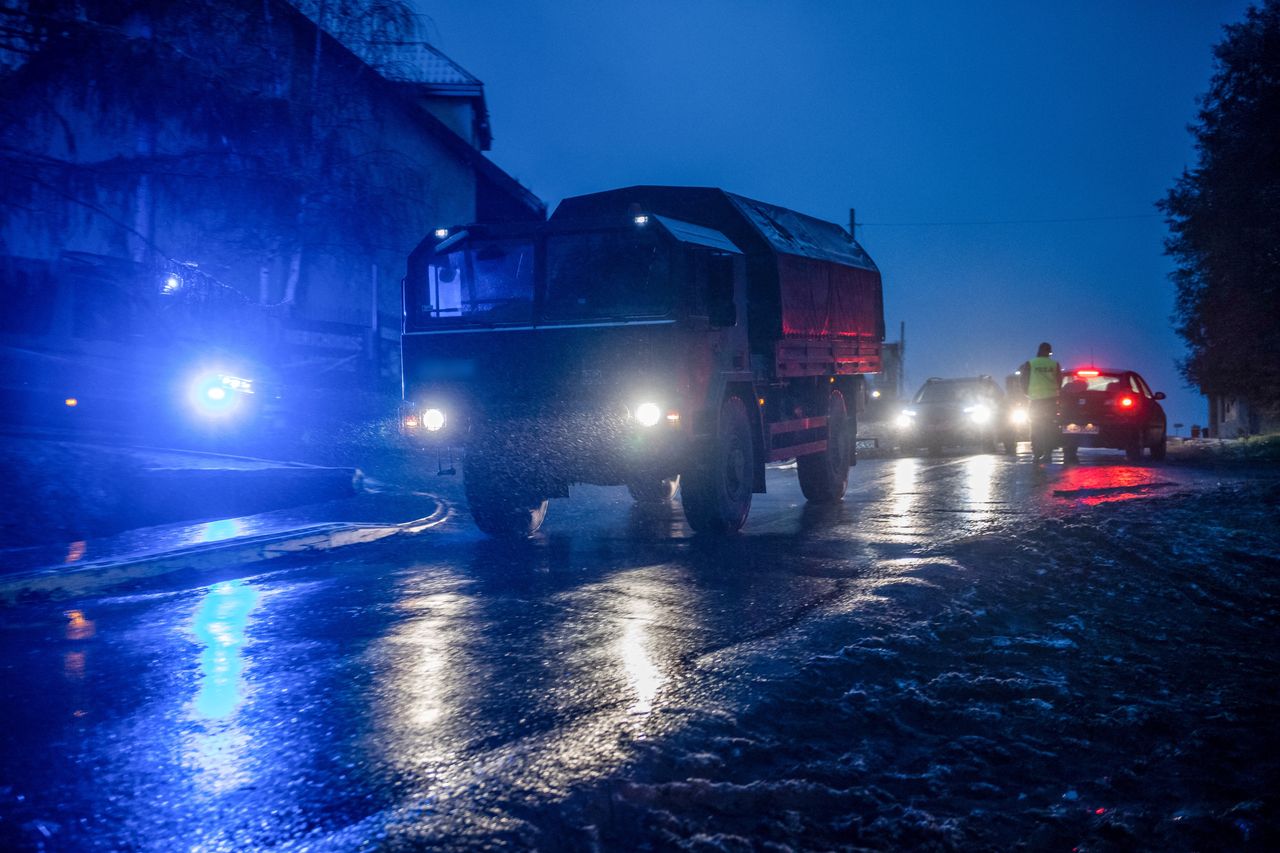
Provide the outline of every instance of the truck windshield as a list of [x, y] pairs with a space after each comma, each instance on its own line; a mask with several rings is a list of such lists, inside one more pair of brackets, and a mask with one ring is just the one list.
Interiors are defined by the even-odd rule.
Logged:
[[544, 314], [547, 319], [620, 319], [660, 316], [671, 310], [670, 254], [651, 236], [629, 230], [555, 235], [548, 238], [546, 246], [546, 286]]
[[425, 281], [419, 291], [415, 307], [418, 319], [425, 323], [526, 323], [532, 321], [533, 289], [533, 243], [526, 241], [473, 240], [459, 245], [457, 250], [433, 256], [428, 262]]

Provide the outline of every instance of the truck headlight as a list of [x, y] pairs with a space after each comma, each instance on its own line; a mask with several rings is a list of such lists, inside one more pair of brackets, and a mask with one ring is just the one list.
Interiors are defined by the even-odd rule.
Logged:
[[900, 413], [895, 422], [898, 428], [903, 429], [909, 429], [913, 427], [915, 423], [915, 412], [911, 410], [905, 410]]
[[988, 422], [991, 417], [991, 409], [985, 405], [980, 404], [968, 407], [964, 410], [969, 416], [972, 422], [976, 424], [983, 424]]
[[430, 432], [435, 432], [440, 430], [445, 426], [446, 420], [445, 414], [442, 410], [435, 408], [429, 408], [424, 410], [421, 416], [421, 422], [424, 428]]
[[1016, 407], [1010, 414], [1010, 420], [1013, 425], [1023, 425], [1027, 423], [1029, 418], [1027, 409], [1023, 407]]
[[657, 404], [650, 402], [646, 402], [637, 406], [635, 410], [634, 416], [637, 422], [646, 427], [651, 427], [657, 424], [662, 418], [662, 412], [660, 408]]

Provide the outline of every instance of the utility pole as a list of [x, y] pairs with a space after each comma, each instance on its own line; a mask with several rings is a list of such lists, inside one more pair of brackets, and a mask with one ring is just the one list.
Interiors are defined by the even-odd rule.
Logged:
[[856, 209], [851, 207], [849, 210], [849, 232], [851, 237], [856, 241], [857, 237], [856, 230], [858, 224], [856, 220]]

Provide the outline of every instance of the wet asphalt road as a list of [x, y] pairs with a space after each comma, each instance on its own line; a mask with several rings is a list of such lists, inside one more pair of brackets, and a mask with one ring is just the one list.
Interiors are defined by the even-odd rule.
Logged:
[[486, 540], [471, 525], [456, 482], [443, 482], [441, 494], [456, 505], [452, 520], [417, 539], [185, 580], [160, 581], [125, 594], [6, 610], [0, 623], [0, 848], [78, 850], [406, 849], [503, 845], [555, 847], [556, 806], [569, 797], [608, 796], [608, 784], [650, 743], [676, 735], [691, 713], [731, 713], [751, 701], [753, 686], [814, 649], [840, 645], [824, 633], [826, 616], [856, 614], [868, 583], [934, 544], [1024, 523], [1028, 515], [1069, 514], [1088, 504], [1201, 488], [1217, 478], [1176, 468], [1128, 464], [1120, 454], [1098, 453], [1077, 468], [1035, 467], [1022, 457], [980, 456], [864, 460], [851, 473], [850, 493], [838, 507], [805, 506], [791, 469], [770, 469], [768, 495], [757, 495], [744, 533], [722, 541], [691, 537], [677, 502], [657, 509], [635, 508], [623, 489], [581, 487], [569, 501], [554, 501], [542, 535], [517, 547]]

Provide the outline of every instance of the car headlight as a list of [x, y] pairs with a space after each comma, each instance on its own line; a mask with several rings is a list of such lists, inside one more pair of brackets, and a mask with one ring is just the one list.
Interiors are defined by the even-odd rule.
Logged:
[[662, 412], [660, 408], [657, 404], [650, 402], [645, 402], [637, 406], [634, 413], [635, 420], [644, 427], [651, 427], [657, 424], [662, 418]]
[[446, 415], [442, 410], [435, 408], [429, 408], [424, 410], [421, 416], [421, 422], [424, 428], [430, 432], [435, 432], [441, 430], [445, 426], [446, 420]]
[[1013, 425], [1023, 425], [1027, 423], [1029, 419], [1027, 408], [1017, 407], [1010, 414], [1010, 420]]
[[914, 417], [916, 413], [912, 410], [905, 410], [900, 413], [895, 422], [900, 429], [908, 429], [913, 427], [915, 423]]
[[978, 404], [968, 407], [964, 410], [975, 424], [983, 424], [989, 421], [991, 417], [991, 409], [987, 406], [982, 404]]

